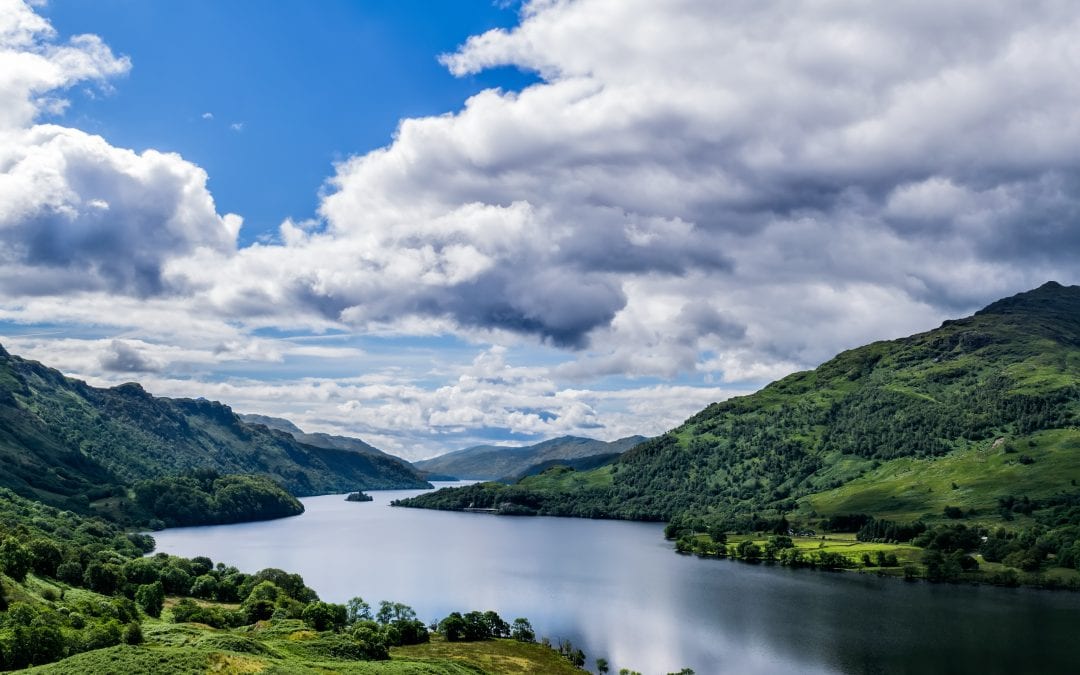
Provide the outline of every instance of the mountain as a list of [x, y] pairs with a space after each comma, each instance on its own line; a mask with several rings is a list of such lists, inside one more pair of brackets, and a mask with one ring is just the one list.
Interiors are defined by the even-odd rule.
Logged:
[[586, 457], [622, 453], [647, 439], [641, 436], [633, 436], [609, 442], [580, 437], [564, 436], [525, 447], [511, 447], [484, 445], [467, 448], [413, 463], [415, 467], [430, 474], [448, 475], [464, 479], [491, 480], [523, 474], [535, 465], [553, 460], [574, 460]]
[[414, 470], [391, 458], [305, 444], [286, 433], [261, 425], [245, 423], [225, 404], [201, 399], [174, 399], [152, 396], [134, 382], [111, 388], [96, 388], [36, 362], [13, 356], [0, 346], [0, 487], [9, 487], [17, 493], [55, 505], [85, 512], [90, 502], [123, 497], [134, 481], [184, 473], [196, 469], [210, 469], [223, 474], [257, 474], [273, 479], [297, 496], [364, 489], [428, 487]]
[[1049, 283], [1037, 289], [995, 302], [973, 316], [944, 323], [940, 328], [901, 339], [877, 342], [842, 353], [812, 371], [796, 373], [771, 384], [756, 393], [710, 405], [676, 429], [634, 447], [613, 464], [585, 472], [548, 472], [505, 488], [489, 485], [432, 493], [406, 503], [439, 508], [496, 507], [512, 512], [657, 520], [688, 520], [719, 528], [761, 531], [786, 520], [818, 525], [830, 518], [852, 513], [907, 522], [962, 517], [990, 524], [1010, 521], [1016, 514], [1080, 501], [1080, 303], [1080, 287]]
[[412, 466], [404, 460], [381, 450], [357, 438], [319, 433], [306, 433], [290, 421], [286, 419], [256, 414], [239, 414], [241, 421], [250, 424], [258, 424], [290, 434], [297, 440], [308, 445], [321, 448], [343, 450], [392, 459], [406, 466]]

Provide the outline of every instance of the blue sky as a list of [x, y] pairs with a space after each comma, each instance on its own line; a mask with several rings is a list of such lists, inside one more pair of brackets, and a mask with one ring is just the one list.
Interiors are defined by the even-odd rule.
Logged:
[[114, 82], [109, 95], [71, 96], [71, 108], [56, 118], [107, 138], [116, 145], [137, 149], [154, 148], [180, 153], [209, 172], [209, 187], [221, 211], [243, 213], [246, 223], [240, 242], [249, 244], [263, 234], [274, 235], [281, 220], [310, 218], [318, 206], [318, 191], [337, 160], [389, 144], [401, 118], [440, 114], [461, 107], [467, 97], [489, 87], [519, 89], [537, 78], [510, 66], [465, 77], [453, 77], [437, 60], [437, 55], [453, 51], [471, 35], [517, 23], [516, 3], [498, 4], [489, 0], [277, 1], [271, 5], [257, 0], [206, 0], [146, 2], [134, 0], [67, 1], [49, 3], [42, 12], [61, 34], [95, 33], [117, 53], [132, 57], [132, 72]]
[[605, 439], [662, 433], [704, 407], [866, 342], [912, 334], [1051, 279], [1076, 284], [1080, 239], [1079, 10], [1059, 2], [839, 3], [618, 0], [181, 2], [0, 0], [0, 344], [103, 387], [137, 379], [156, 395], [218, 398], [240, 411], [285, 416], [307, 430], [353, 435], [405, 457], [420, 458], [478, 443], [537, 440], [570, 433]]

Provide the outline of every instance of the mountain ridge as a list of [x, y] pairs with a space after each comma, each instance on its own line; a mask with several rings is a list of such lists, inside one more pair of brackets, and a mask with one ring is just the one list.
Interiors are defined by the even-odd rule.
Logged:
[[270, 477], [297, 496], [362, 489], [429, 486], [414, 470], [390, 459], [338, 449], [321, 448], [299, 442], [287, 433], [244, 422], [225, 404], [204, 399], [154, 397], [136, 382], [109, 388], [94, 387], [40, 363], [13, 355], [0, 345], [0, 484], [28, 497], [85, 513], [91, 501], [125, 498], [127, 487], [135, 481], [181, 474], [194, 469], [210, 469], [223, 473], [244, 473]]
[[566, 435], [525, 446], [505, 446], [483, 445], [469, 447], [425, 460], [414, 462], [414, 466], [426, 472], [455, 476], [462, 479], [495, 480], [523, 474], [536, 465], [556, 460], [575, 460], [598, 455], [620, 454], [647, 439], [642, 436], [632, 436], [609, 442], [589, 438]]

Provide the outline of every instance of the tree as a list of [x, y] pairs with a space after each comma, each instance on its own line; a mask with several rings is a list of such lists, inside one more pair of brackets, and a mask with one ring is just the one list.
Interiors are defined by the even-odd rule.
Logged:
[[23, 580], [31, 567], [31, 555], [29, 550], [25, 547], [14, 537], [6, 537], [0, 544], [0, 569], [9, 576], [18, 581]]
[[177, 566], [171, 564], [164, 567], [160, 573], [160, 580], [168, 594], [177, 595], [185, 595], [189, 593], [192, 585], [192, 576], [185, 570]]
[[384, 625], [395, 621], [410, 620], [416, 619], [415, 611], [409, 606], [402, 603], [385, 601], [381, 601], [379, 609], [376, 615], [376, 621]]
[[462, 615], [458, 612], [453, 612], [439, 623], [439, 631], [448, 642], [463, 641], [465, 638], [466, 624]]
[[510, 627], [496, 612], [489, 610], [484, 613], [484, 620], [486, 624], [489, 637], [500, 638], [510, 637]]
[[528, 619], [523, 617], [519, 617], [514, 619], [511, 631], [511, 637], [516, 640], [523, 642], [534, 642], [536, 637], [533, 629]]
[[140, 644], [145, 640], [141, 629], [141, 625], [135, 620], [127, 625], [124, 634], [124, 642], [129, 645], [136, 645]]
[[67, 561], [58, 566], [56, 573], [56, 579], [74, 585], [81, 585], [84, 572], [83, 566], [77, 561]]
[[346, 602], [347, 616], [347, 620], [350, 625], [358, 622], [362, 620], [372, 620], [371, 608], [369, 604], [360, 597], [355, 597]]
[[755, 561], [759, 559], [761, 555], [761, 548], [750, 540], [744, 540], [737, 545], [736, 550], [738, 557], [748, 561]]
[[302, 620], [317, 631], [338, 630], [345, 626], [347, 619], [347, 611], [346, 606], [318, 601], [308, 604], [303, 610], [301, 616]]
[[595, 663], [597, 672], [601, 674], [605, 674], [609, 672], [609, 665], [608, 660], [602, 657], [598, 657]]
[[206, 599], [210, 599], [216, 597], [218, 593], [218, 582], [214, 577], [208, 574], [202, 574], [194, 579], [192, 583], [189, 591], [192, 596]]
[[27, 547], [29, 552], [33, 571], [40, 576], [55, 577], [57, 568], [63, 561], [63, 555], [59, 546], [51, 540], [39, 537], [31, 541]]
[[104, 595], [112, 595], [117, 591], [122, 580], [119, 567], [110, 563], [94, 562], [87, 566], [83, 576], [83, 584], [91, 590]]
[[159, 617], [163, 608], [165, 596], [163, 587], [160, 581], [156, 581], [151, 584], [146, 584], [138, 586], [135, 593], [135, 600], [137, 605], [148, 615], [155, 618]]

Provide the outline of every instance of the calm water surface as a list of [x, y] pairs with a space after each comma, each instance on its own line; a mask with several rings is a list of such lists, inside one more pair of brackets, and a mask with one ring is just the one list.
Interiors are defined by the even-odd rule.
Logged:
[[539, 635], [568, 639], [585, 651], [589, 664], [602, 655], [617, 669], [627, 667], [649, 675], [693, 667], [699, 675], [727, 673], [979, 673], [1080, 673], [1080, 594], [906, 583], [863, 575], [827, 573], [676, 556], [657, 524], [551, 518], [516, 518], [389, 507], [389, 501], [423, 491], [373, 491], [374, 502], [348, 503], [340, 495], [305, 498], [306, 514], [262, 523], [173, 529], [155, 533], [159, 550], [185, 556], [205, 555], [251, 572], [270, 566], [300, 573], [324, 600], [342, 602], [359, 595], [374, 605], [383, 598], [410, 604], [426, 622], [455, 610], [494, 609], [507, 619], [528, 616]]

